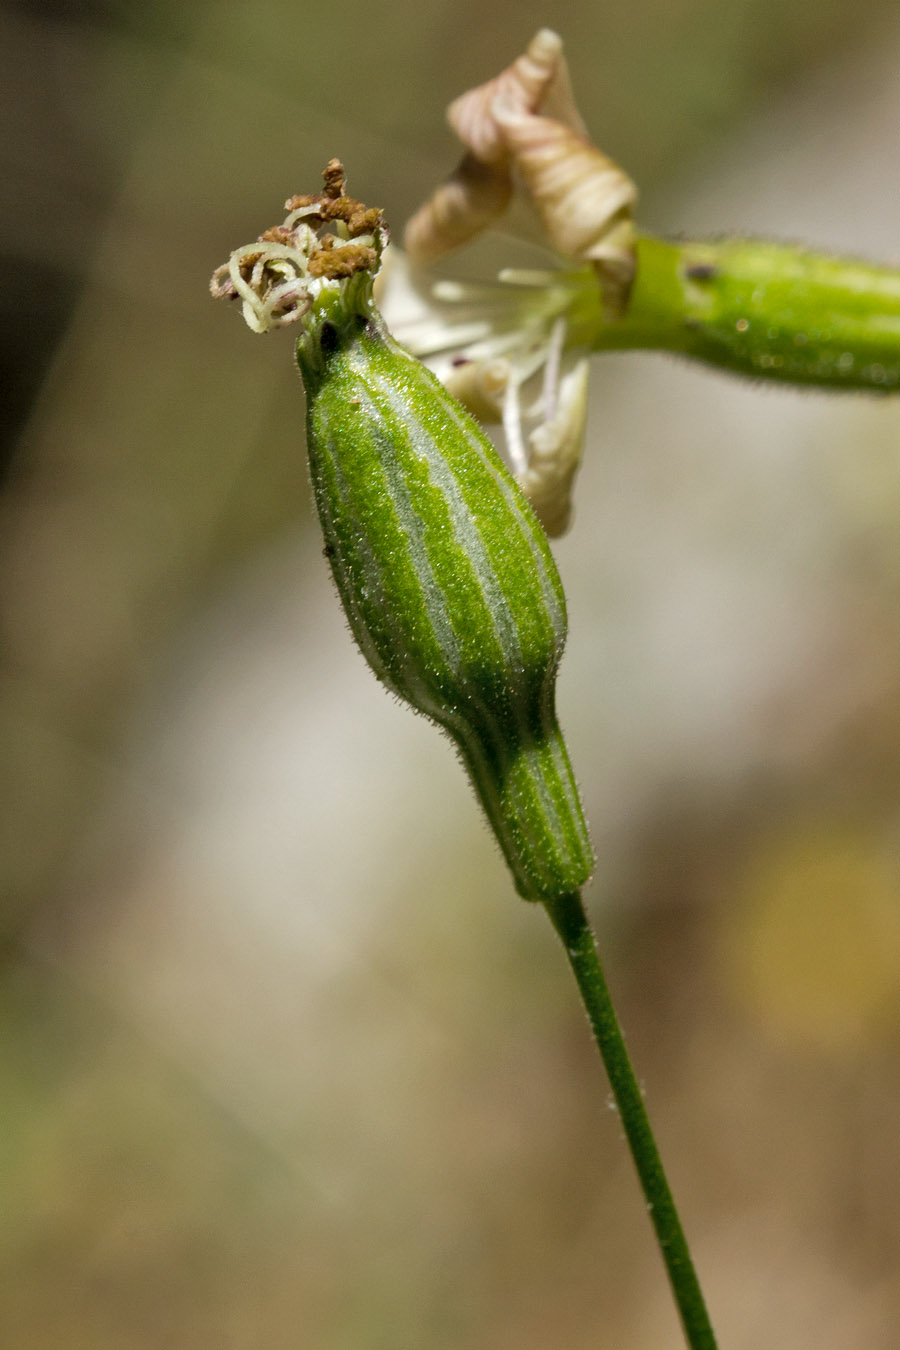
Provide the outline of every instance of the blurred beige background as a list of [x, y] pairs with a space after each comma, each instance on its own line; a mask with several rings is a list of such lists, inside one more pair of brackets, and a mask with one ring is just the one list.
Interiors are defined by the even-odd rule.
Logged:
[[[0, 1340], [32, 1350], [208, 1348], [642, 1350], [679, 1342], [663, 1276], [568, 974], [542, 913], [516, 900], [447, 744], [379, 691], [350, 642], [327, 576], [305, 480], [302, 399], [286, 336], [255, 339], [205, 294], [208, 273], [341, 154], [354, 192], [401, 222], [456, 158], [443, 104], [505, 64], [544, 22], [562, 31], [587, 125], [642, 186], [642, 222], [663, 232], [763, 232], [892, 260], [900, 237], [900, 19], [887, 0], [521, 4], [294, 5], [55, 3], [0, 12], [4, 139], [2, 354], [9, 455], [0, 519], [3, 1033], [0, 1043]], [[601, 860], [589, 902], [720, 1334], [730, 1350], [891, 1350], [900, 1320], [900, 812], [900, 402], [765, 391], [650, 355], [596, 360], [588, 450], [572, 533], [556, 549], [572, 610], [559, 702]]]

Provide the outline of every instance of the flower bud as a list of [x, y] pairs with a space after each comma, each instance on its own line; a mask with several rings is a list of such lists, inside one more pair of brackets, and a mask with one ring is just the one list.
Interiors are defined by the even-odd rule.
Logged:
[[[271, 286], [258, 254], [242, 263], [240, 249], [226, 269], [235, 293], [250, 303], [235, 278], [261, 293], [261, 305], [281, 311], [286, 293], [301, 327], [296, 356], [306, 389], [310, 471], [327, 554], [352, 633], [377, 677], [405, 702], [443, 728], [454, 741], [519, 889], [527, 899], [550, 899], [578, 889], [591, 875], [592, 854], [574, 778], [555, 712], [555, 680], [566, 632], [565, 599], [545, 535], [514, 481], [481, 430], [432, 374], [392, 340], [372, 300], [372, 280], [384, 238], [383, 225], [345, 195], [335, 173], [322, 199], [299, 198], [304, 216], [286, 220], [283, 230], [338, 222], [338, 237], [303, 239], [302, 259], [273, 254], [276, 271]], [[221, 278], [216, 293], [232, 293]], [[280, 235], [277, 248], [290, 247]]]

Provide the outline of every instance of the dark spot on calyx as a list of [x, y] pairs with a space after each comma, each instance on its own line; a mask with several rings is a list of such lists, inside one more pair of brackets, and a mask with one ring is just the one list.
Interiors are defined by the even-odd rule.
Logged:
[[334, 324], [327, 320], [322, 322], [319, 331], [319, 343], [322, 353], [326, 355], [330, 355], [338, 349], [340, 341], [338, 331]]
[[697, 262], [686, 265], [684, 273], [685, 277], [691, 280], [702, 281], [714, 280], [718, 275], [718, 270], [715, 264], [708, 262]]

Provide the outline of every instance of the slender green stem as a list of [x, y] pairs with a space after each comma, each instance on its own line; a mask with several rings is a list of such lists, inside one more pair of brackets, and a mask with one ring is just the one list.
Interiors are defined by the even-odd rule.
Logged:
[[552, 922], [565, 947], [608, 1076], [660, 1248], [689, 1347], [693, 1350], [716, 1350], [716, 1342], [690, 1252], [611, 999], [593, 937], [579, 894], [575, 892], [544, 902]]

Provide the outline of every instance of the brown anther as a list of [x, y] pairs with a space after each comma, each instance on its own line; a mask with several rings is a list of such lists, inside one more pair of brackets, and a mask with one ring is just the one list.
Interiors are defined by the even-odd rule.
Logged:
[[[345, 194], [344, 168], [340, 160], [332, 158], [323, 172], [324, 190], [320, 195], [297, 194], [290, 197], [285, 203], [285, 211], [292, 212], [305, 208], [316, 208], [303, 218], [304, 224], [314, 229], [328, 223], [340, 221], [346, 224], [351, 238], [381, 230], [387, 235], [381, 209], [367, 206], [362, 202]], [[262, 238], [276, 238], [269, 231]]]
[[258, 242], [269, 242], [289, 244], [293, 241], [293, 232], [290, 228], [280, 225], [268, 229], [261, 234], [258, 238]]
[[347, 222], [351, 236], [367, 233], [372, 233], [382, 224], [380, 208], [367, 208], [359, 202], [358, 209], [353, 211]]
[[336, 198], [320, 198], [320, 207], [323, 217], [327, 220], [342, 220], [346, 221], [355, 209], [362, 205], [354, 199], [342, 195]]
[[258, 259], [264, 255], [265, 251], [264, 249], [255, 250], [251, 248], [247, 248], [241, 254], [239, 266], [241, 273], [250, 272]]
[[344, 246], [321, 250], [311, 257], [308, 266], [309, 275], [313, 277], [338, 278], [351, 276], [358, 271], [372, 268], [377, 262], [376, 250], [367, 245], [351, 244], [344, 244]]
[[323, 172], [324, 194], [327, 198], [339, 198], [343, 195], [345, 176], [343, 163], [337, 158], [330, 159]]
[[[388, 237], [381, 211], [344, 194], [344, 167], [337, 158], [330, 160], [323, 173], [324, 190], [320, 195], [295, 194], [284, 203], [287, 213], [301, 212], [301, 217], [295, 224], [285, 223], [265, 229], [255, 244], [234, 252], [231, 263], [216, 270], [210, 288], [214, 297], [235, 298], [239, 292], [229, 273], [236, 268], [241, 279], [261, 302], [270, 302], [274, 287], [285, 287], [284, 276], [288, 270], [278, 258], [295, 254], [296, 283], [285, 291], [267, 315], [262, 314], [263, 332], [275, 314], [279, 324], [307, 313], [312, 301], [304, 288], [304, 277], [338, 279], [352, 276], [360, 271], [376, 271], [381, 250]], [[379, 247], [352, 241], [375, 235]], [[321, 229], [337, 225], [337, 231], [319, 234]], [[284, 246], [286, 256], [268, 245]]]

